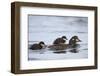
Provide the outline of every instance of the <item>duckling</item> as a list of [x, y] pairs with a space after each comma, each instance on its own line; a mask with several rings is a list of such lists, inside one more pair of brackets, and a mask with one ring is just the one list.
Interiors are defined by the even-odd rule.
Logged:
[[53, 43], [54, 44], [58, 44], [65, 43], [67, 39], [66, 36], [62, 36], [61, 38], [57, 38]]
[[37, 50], [45, 48], [45, 43], [42, 41], [37, 44], [33, 44], [30, 48], [32, 50]]
[[73, 47], [77, 45], [77, 42], [81, 42], [81, 40], [77, 37], [79, 36], [73, 36], [69, 41], [69, 45], [71, 45]]

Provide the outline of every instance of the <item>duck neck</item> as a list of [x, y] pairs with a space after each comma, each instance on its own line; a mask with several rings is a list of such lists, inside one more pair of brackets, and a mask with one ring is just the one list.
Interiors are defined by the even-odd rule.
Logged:
[[42, 46], [43, 45], [39, 44], [40, 48], [42, 48]]

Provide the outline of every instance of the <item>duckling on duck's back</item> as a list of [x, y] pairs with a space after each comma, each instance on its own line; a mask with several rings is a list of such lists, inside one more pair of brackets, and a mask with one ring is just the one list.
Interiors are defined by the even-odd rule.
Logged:
[[45, 47], [45, 43], [41, 41], [42, 42], [39, 42], [38, 44], [34, 44], [29, 48], [32, 50], [37, 50], [41, 49]]
[[74, 36], [69, 40], [69, 44], [59, 43], [61, 44], [55, 44], [48, 46], [49, 49], [54, 50], [64, 50], [70, 48], [76, 47], [78, 41], [79, 42], [82, 40], [79, 40], [78, 36]]
[[67, 39], [66, 36], [62, 36], [61, 38], [57, 38], [53, 43], [54, 44], [58, 44], [65, 43]]

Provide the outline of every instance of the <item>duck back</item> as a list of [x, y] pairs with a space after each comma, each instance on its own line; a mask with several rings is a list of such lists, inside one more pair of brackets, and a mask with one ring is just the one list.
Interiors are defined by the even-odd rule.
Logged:
[[38, 44], [33, 44], [30, 48], [30, 49], [35, 50], [43, 49], [42, 48], [42, 46]]
[[49, 49], [54, 50], [63, 50], [67, 49], [67, 44], [54, 44], [56, 45], [52, 45], [48, 46]]

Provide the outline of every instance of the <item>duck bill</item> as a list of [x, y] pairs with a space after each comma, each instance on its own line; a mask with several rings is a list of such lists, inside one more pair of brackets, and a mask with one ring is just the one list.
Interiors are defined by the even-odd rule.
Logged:
[[80, 39], [79, 42], [82, 42]]
[[77, 42], [83, 42], [79, 39], [77, 39]]

